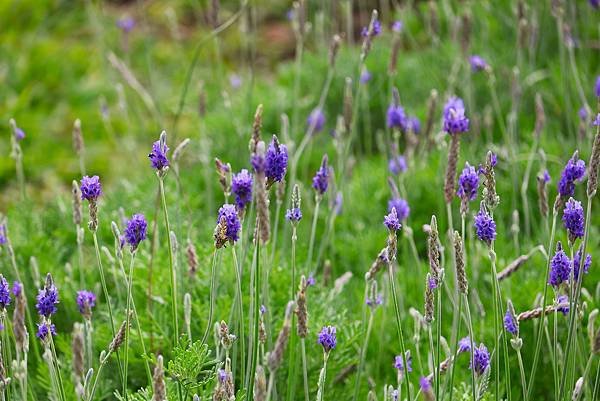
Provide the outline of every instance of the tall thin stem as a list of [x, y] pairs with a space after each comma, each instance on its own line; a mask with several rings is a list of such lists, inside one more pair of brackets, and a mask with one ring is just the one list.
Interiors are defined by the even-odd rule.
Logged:
[[323, 361], [323, 366], [320, 373], [319, 377], [316, 401], [323, 401], [323, 397], [326, 377], [326, 374], [327, 364], [329, 356], [329, 352], [324, 352]]
[[318, 221], [319, 208], [321, 201], [321, 195], [316, 195], [316, 201], [311, 229], [308, 253], [305, 269], [308, 272], [312, 265], [312, 259], [314, 246], [314, 242], [316, 233], [317, 220]]
[[467, 320], [468, 330], [469, 334], [470, 350], [471, 373], [472, 391], [473, 400], [477, 400], [476, 393], [476, 383], [475, 372], [473, 367], [475, 366], [474, 361], [474, 347], [473, 332], [471, 315], [469, 302], [468, 301], [468, 294], [463, 294], [464, 299], [466, 308]]
[[519, 365], [521, 380], [522, 389], [523, 393], [523, 399], [525, 399], [526, 395], [527, 388], [523, 362], [521, 353], [520, 349], [517, 349], [517, 353]]
[[436, 347], [435, 368], [436, 372], [435, 379], [435, 394], [436, 400], [440, 400], [440, 369], [441, 357], [440, 359], [441, 351], [441, 345], [442, 311], [442, 291], [437, 291], [437, 304], [436, 311], [437, 319], [436, 337], [437, 335]]
[[213, 255], [211, 267], [210, 293], [209, 295], [210, 299], [209, 304], [209, 314], [206, 328], [202, 338], [201, 345], [205, 344], [211, 329], [212, 325], [213, 316], [214, 310], [215, 286], [216, 276], [216, 267], [217, 253], [217, 249], [213, 250]]
[[245, 344], [246, 338], [244, 332], [244, 316], [243, 309], [242, 286], [242, 280], [240, 272], [239, 265], [234, 245], [232, 244], [231, 248], [235, 266], [236, 280], [237, 302], [238, 319], [238, 323], [240, 339], [239, 341], [241, 353], [241, 363], [242, 377], [245, 378]]
[[355, 401], [357, 400], [360, 384], [361, 374], [364, 367], [365, 357], [366, 353], [372, 328], [374, 312], [372, 308], [371, 310], [367, 326], [366, 334], [364, 340], [363, 345], [361, 348], [359, 359], [359, 363], [356, 376], [355, 382], [355, 386], [353, 400]]
[[[260, 302], [259, 298], [260, 294], [261, 269], [260, 262], [260, 240], [257, 236], [255, 240], [255, 244], [256, 262], [254, 278], [254, 328], [253, 335], [252, 358], [249, 380], [248, 381], [248, 394], [253, 395], [253, 391], [255, 380], [255, 376], [258, 357], [259, 329], [260, 312], [259, 309]], [[257, 223], [256, 231], [259, 232], [260, 228], [259, 224]]]
[[[123, 384], [123, 389], [122, 393], [126, 400], [128, 399], [127, 386], [128, 367], [129, 345], [130, 323], [130, 313], [132, 294], [132, 290], [133, 270], [136, 251], [132, 249], [131, 256], [128, 276], [127, 289], [127, 298], [125, 335], [124, 350], [124, 359]], [[142, 341], [144, 340], [140, 339]]]
[[301, 349], [302, 357], [303, 373], [304, 389], [305, 401], [309, 401], [308, 379], [307, 372], [307, 365], [306, 354], [305, 339], [301, 337]]

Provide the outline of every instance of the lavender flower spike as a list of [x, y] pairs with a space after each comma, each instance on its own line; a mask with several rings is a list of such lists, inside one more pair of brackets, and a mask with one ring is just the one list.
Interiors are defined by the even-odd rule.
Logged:
[[[394, 361], [394, 366], [397, 370], [402, 371], [404, 371], [404, 366], [403, 359], [402, 355], [396, 355]], [[407, 362], [408, 372], [412, 372], [412, 359], [410, 353], [411, 352], [407, 350], [405, 354], [405, 357]]]
[[476, 169], [467, 162], [466, 162], [463, 170], [459, 177], [458, 183], [457, 196], [462, 199], [465, 199], [469, 201], [472, 201], [476, 199], [479, 185], [479, 177]]
[[252, 194], [253, 178], [247, 169], [243, 169], [237, 174], [233, 174], [231, 184], [231, 192], [235, 195], [235, 199], [236, 207], [240, 212], [245, 210], [246, 206], [251, 203], [252, 199]]
[[561, 177], [558, 183], [558, 192], [561, 197], [565, 199], [574, 195], [575, 193], [575, 183], [581, 181], [585, 175], [586, 169], [585, 162], [579, 158], [578, 152], [576, 151], [566, 165], [562, 172]]
[[279, 143], [277, 138], [274, 134], [272, 140], [266, 152], [265, 159], [265, 175], [268, 180], [267, 186], [271, 185], [275, 182], [281, 182], [286, 173], [288, 162], [288, 156], [287, 147]]
[[565, 227], [567, 229], [569, 241], [572, 245], [578, 238], [584, 237], [585, 227], [584, 211], [581, 202], [577, 201], [570, 197], [565, 206], [562, 219]]
[[145, 218], [143, 214], [134, 214], [131, 219], [127, 221], [127, 225], [125, 229], [124, 234], [126, 242], [130, 245], [132, 251], [135, 251], [139, 245], [146, 237], [147, 223]]
[[400, 100], [399, 95], [397, 88], [393, 88], [392, 101], [387, 110], [386, 117], [386, 124], [388, 128], [393, 128], [398, 129], [402, 131], [406, 131], [408, 127], [408, 118], [403, 108], [400, 104]]
[[471, 348], [471, 344], [470, 339], [469, 337], [465, 337], [461, 339], [460, 339], [458, 343], [458, 351], [459, 353], [470, 352]]
[[482, 57], [478, 55], [473, 55], [469, 57], [469, 62], [471, 66], [471, 68], [473, 72], [477, 72], [485, 70], [487, 70], [489, 67], [488, 63]]
[[549, 284], [556, 288], [564, 282], [568, 281], [570, 274], [571, 262], [566, 254], [563, 249], [562, 245], [559, 240], [556, 245], [556, 251], [550, 262]]
[[310, 133], [318, 133], [324, 128], [326, 120], [325, 116], [323, 112], [320, 108], [314, 108], [311, 112], [307, 118], [308, 129]]
[[92, 309], [95, 305], [96, 301], [96, 296], [92, 291], [82, 290], [77, 292], [76, 302], [79, 310], [83, 317], [87, 319], [91, 319]]
[[328, 158], [326, 153], [322, 160], [321, 166], [313, 178], [312, 185], [316, 192], [318, 196], [324, 195], [328, 188], [329, 181], [329, 177]]
[[[574, 276], [575, 280], [578, 280], [579, 275], [579, 271], [581, 267], [581, 258], [583, 249], [583, 245], [581, 245], [573, 258], [573, 262]], [[587, 254], [583, 263], [583, 274], [587, 274], [591, 265], [592, 261], [591, 255]]]
[[151, 166], [159, 172], [164, 174], [170, 163], [167, 156], [169, 149], [166, 143], [166, 131], [162, 131], [159, 140], [153, 143], [152, 150], [148, 156], [151, 162]]
[[388, 213], [391, 213], [394, 208], [397, 214], [398, 219], [402, 222], [406, 220], [410, 213], [410, 208], [407, 201], [403, 199], [398, 197], [399, 198], [393, 198], [388, 201]]
[[241, 228], [241, 224], [236, 210], [234, 206], [230, 204], [225, 204], [218, 210], [218, 217], [217, 221], [218, 225], [223, 219], [225, 221], [226, 229], [226, 239], [233, 243], [239, 239], [239, 232]]
[[388, 215], [384, 216], [384, 224], [388, 229], [391, 232], [395, 232], [399, 230], [400, 230], [401, 226], [400, 220], [399, 220], [395, 206]]
[[443, 114], [443, 130], [452, 135], [468, 131], [470, 122], [465, 113], [465, 107], [462, 99], [455, 97], [451, 97], [444, 107]]
[[[474, 358], [473, 356], [474, 364], [474, 370], [477, 375], [482, 375], [489, 368], [490, 362], [490, 355], [488, 349], [482, 342], [479, 346], [474, 349]], [[469, 367], [473, 369], [473, 365]]]
[[0, 310], [2, 310], [6, 308], [11, 302], [10, 291], [10, 287], [8, 281], [4, 278], [2, 274], [0, 274]]
[[38, 330], [36, 334], [36, 337], [40, 339], [42, 341], [44, 341], [48, 339], [48, 335], [55, 336], [57, 335], [55, 325], [48, 322], [43, 322], [39, 324], [37, 324], [38, 328]]
[[291, 204], [291, 208], [286, 211], [286, 219], [294, 225], [295, 225], [302, 219], [301, 204], [301, 199], [299, 187], [296, 183], [292, 191]]
[[58, 291], [52, 280], [52, 276], [48, 273], [45, 284], [44, 288], [40, 289], [36, 299], [36, 308], [39, 315], [48, 318], [57, 312], [57, 308], [56, 306], [59, 302]]
[[325, 353], [329, 353], [331, 350], [336, 348], [337, 343], [336, 330], [336, 326], [324, 326], [318, 335], [318, 343], [322, 346]]
[[102, 188], [98, 175], [91, 176], [93, 177], [85, 176], [80, 181], [81, 198], [90, 202], [95, 202], [102, 194]]
[[407, 165], [406, 160], [404, 156], [398, 155], [393, 157], [389, 160], [388, 167], [388, 168], [391, 174], [397, 175], [406, 171], [407, 169]]
[[480, 207], [480, 211], [475, 215], [474, 220], [474, 226], [476, 230], [477, 237], [482, 241], [487, 243], [488, 245], [495, 240], [496, 236], [496, 225], [492, 217], [488, 213], [482, 201], [482, 203]]
[[515, 336], [518, 336], [519, 330], [519, 323], [516, 317], [515, 311], [511, 301], [509, 299], [506, 312], [504, 318], [504, 327], [507, 332]]

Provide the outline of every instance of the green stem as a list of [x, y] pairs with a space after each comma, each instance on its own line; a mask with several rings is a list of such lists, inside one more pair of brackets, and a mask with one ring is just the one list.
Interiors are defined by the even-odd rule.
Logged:
[[52, 334], [49, 333], [49, 341], [51, 348], [52, 356], [56, 371], [57, 378], [58, 382], [58, 388], [60, 396], [63, 401], [67, 401], [62, 379], [62, 375], [61, 375], [59, 362], [56, 351]]
[[[460, 320], [460, 316], [462, 312], [462, 298], [464, 297], [459, 297], [458, 302], [458, 312], [459, 316], [457, 332], [456, 338], [456, 342], [454, 344], [454, 355], [458, 354], [457, 353], [456, 351], [458, 347], [458, 335], [460, 332], [462, 320], [461, 318]], [[452, 401], [453, 389], [454, 375], [455, 371], [456, 361], [454, 360], [452, 364], [450, 377], [449, 398]]]
[[441, 357], [440, 359], [441, 351], [440, 353], [441, 345], [442, 313], [442, 291], [437, 291], [437, 303], [436, 314], [437, 326], [436, 333], [437, 339], [436, 343], [435, 372], [436, 370], [435, 379], [435, 396], [436, 400], [440, 400], [440, 369]]
[[[254, 329], [253, 336], [252, 359], [249, 381], [248, 382], [248, 390], [247, 394], [253, 396], [253, 391], [255, 380], [256, 369], [258, 357], [259, 329], [260, 312], [259, 307], [260, 303], [259, 299], [260, 293], [260, 282], [261, 278], [260, 265], [260, 241], [257, 237], [255, 246], [256, 260], [254, 283]], [[259, 232], [259, 224], [257, 223], [256, 231]]]
[[318, 388], [317, 392], [316, 401], [323, 401], [324, 388], [325, 384], [326, 376], [326, 372], [327, 364], [329, 356], [329, 352], [324, 352], [323, 360], [324, 358], [323, 366], [320, 373], [319, 377]]
[[[128, 276], [127, 289], [127, 296], [126, 319], [125, 333], [124, 354], [124, 360], [123, 383], [123, 393], [122, 393], [126, 400], [128, 399], [127, 388], [129, 345], [130, 321], [130, 314], [132, 294], [132, 290], [133, 270], [136, 251], [132, 249]], [[140, 338], [141, 342], [143, 340]]]
[[306, 354], [305, 339], [301, 337], [301, 349], [302, 357], [303, 373], [304, 389], [305, 401], [309, 401], [308, 379], [307, 372], [307, 365]]
[[[463, 294], [464, 299], [466, 308], [467, 320], [468, 330], [469, 334], [471, 366], [474, 366], [474, 346], [472, 322], [471, 316], [470, 307], [467, 294]], [[470, 369], [471, 373], [472, 388], [472, 392], [473, 400], [477, 400], [476, 393], [476, 382], [475, 373], [474, 369]]]
[[316, 201], [311, 229], [311, 232], [308, 253], [305, 270], [307, 274], [312, 265], [312, 259], [316, 229], [318, 218], [320, 202], [321, 202], [321, 196], [316, 194]]
[[361, 348], [359, 359], [359, 363], [355, 381], [355, 387], [354, 392], [353, 401], [357, 400], [360, 384], [361, 374], [364, 367], [365, 358], [370, 336], [372, 328], [373, 318], [374, 314], [372, 309], [368, 321], [366, 335], [364, 339], [363, 345]]
[[245, 378], [245, 344], [246, 338], [244, 332], [244, 316], [243, 309], [242, 286], [242, 280], [240, 272], [239, 265], [236, 253], [234, 243], [231, 247], [235, 266], [234, 266], [236, 275], [237, 293], [238, 325], [240, 331], [239, 333], [240, 337], [239, 341], [241, 353], [241, 364], [242, 378]]
[[211, 267], [210, 293], [209, 295], [210, 299], [209, 304], [209, 314], [206, 328], [201, 341], [201, 345], [205, 344], [209, 334], [211, 330], [214, 310], [215, 287], [216, 275], [216, 267], [217, 253], [217, 249], [213, 250], [213, 255]]

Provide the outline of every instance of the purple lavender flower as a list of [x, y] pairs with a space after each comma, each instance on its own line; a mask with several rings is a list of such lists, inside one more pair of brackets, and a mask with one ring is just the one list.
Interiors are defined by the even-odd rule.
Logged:
[[473, 166], [472, 167], [467, 161], [463, 170], [459, 177], [458, 182], [457, 197], [471, 201], [476, 200], [479, 184], [479, 177], [477, 172]]
[[8, 241], [6, 233], [6, 227], [4, 223], [0, 224], [0, 245], [5, 245], [7, 242]]
[[260, 313], [263, 315], [265, 314], [267, 310], [265, 305], [261, 305], [259, 309]]
[[399, 220], [397, 212], [395, 208], [392, 208], [391, 212], [387, 215], [384, 216], [384, 224], [390, 231], [391, 232], [395, 232], [399, 230], [400, 230], [401, 226], [400, 220]]
[[146, 237], [147, 223], [145, 218], [143, 214], [134, 214], [131, 219], [127, 221], [127, 224], [124, 232], [124, 236], [126, 241], [130, 246], [133, 252], [135, 251], [139, 245]]
[[314, 108], [311, 112], [307, 118], [307, 125], [311, 133], [316, 133], [320, 132], [323, 128], [325, 124], [326, 120], [325, 116], [323, 112], [320, 108]]
[[396, 209], [397, 216], [400, 221], [405, 221], [408, 217], [410, 213], [410, 208], [407, 201], [401, 198], [393, 198], [388, 201], [388, 213], [392, 213], [392, 209]]
[[224, 369], [219, 369], [218, 372], [218, 379], [221, 384], [224, 384], [227, 380], [229, 376], [228, 372]]
[[231, 242], [236, 242], [239, 238], [239, 232], [241, 228], [241, 224], [236, 210], [234, 205], [229, 204], [225, 204], [218, 210], [218, 216], [217, 223], [219, 223], [223, 217], [225, 219], [226, 229], [226, 233], [227, 239]]
[[408, 126], [408, 119], [403, 107], [398, 104], [393, 103], [388, 106], [386, 117], [386, 123], [388, 128], [396, 128], [402, 131], [406, 131]]
[[595, 9], [596, 9], [600, 8], [600, 0], [589, 0], [589, 4]]
[[398, 401], [399, 399], [399, 391], [397, 389], [393, 389], [391, 392], [391, 401]]
[[[404, 363], [402, 355], [396, 355], [394, 361], [394, 366], [397, 370], [402, 371], [404, 371]], [[408, 372], [412, 372], [412, 359], [409, 351], [406, 351], [405, 356], [407, 362]]]
[[[382, 29], [381, 24], [379, 20], [378, 20], [373, 21], [372, 37], [380, 35]], [[365, 37], [369, 36], [369, 26], [362, 27], [361, 34], [364, 38]]]
[[[420, 377], [419, 382], [420, 389], [423, 394], [427, 394], [427, 397], [431, 397], [433, 396], [432, 392], [432, 388], [430, 380], [427, 377], [424, 376]], [[431, 398], [427, 398], [425, 399], [429, 399]]]
[[584, 213], [583, 208], [581, 202], [577, 201], [570, 197], [565, 206], [563, 213], [563, 219], [564, 227], [567, 229], [569, 240], [572, 244], [576, 239], [584, 237], [585, 226]]
[[581, 121], [587, 121], [589, 115], [587, 110], [584, 105], [583, 107], [580, 108], [578, 112], [578, 115]]
[[600, 75], [598, 76], [597, 76], [595, 84], [594, 91], [596, 97], [600, 98]]
[[229, 81], [230, 85], [233, 89], [237, 89], [241, 87], [242, 83], [242, 79], [240, 75], [234, 73], [229, 75]]
[[468, 131], [469, 127], [469, 120], [466, 116], [463, 100], [457, 97], [451, 97], [445, 105], [443, 112], [443, 123], [444, 131], [450, 134], [455, 134]]
[[404, 156], [399, 155], [394, 157], [393, 157], [389, 160], [388, 167], [389, 170], [392, 174], [397, 175], [406, 171], [407, 169], [407, 165]]
[[17, 127], [15, 127], [14, 133], [14, 137], [17, 142], [18, 142], [22, 141], [25, 137], [25, 133], [21, 128]]
[[476, 230], [476, 234], [481, 241], [485, 242], [489, 245], [496, 237], [496, 225], [492, 217], [488, 213], [482, 204], [479, 212], [475, 215], [474, 220], [474, 226]]
[[335, 326], [324, 326], [318, 335], [318, 342], [323, 348], [326, 353], [330, 352], [330, 350], [335, 349], [336, 345], [337, 345], [336, 328]]
[[329, 182], [329, 177], [328, 158], [326, 154], [323, 157], [321, 165], [319, 169], [313, 178], [312, 182], [312, 186], [316, 191], [318, 195], [322, 196], [327, 191]]
[[[580, 246], [573, 259], [573, 263], [574, 275], [575, 280], [578, 280], [579, 275], [579, 271], [581, 264], [581, 258], [583, 249], [583, 245]], [[587, 274], [591, 265], [592, 259], [590, 254], [587, 254], [583, 263], [583, 270], [584, 274]]]
[[435, 277], [429, 275], [427, 285], [430, 290], [434, 290], [438, 287], [438, 283]]
[[152, 150], [148, 156], [151, 162], [152, 167], [157, 170], [163, 170], [170, 165], [167, 155], [169, 148], [166, 143], [166, 141], [162, 140], [162, 134], [161, 139], [153, 143]]
[[236, 205], [239, 210], [244, 210], [247, 205], [252, 202], [252, 194], [253, 178], [247, 169], [243, 169], [237, 174], [233, 174], [232, 179], [231, 188], [232, 192], [235, 196], [235, 201]]
[[[488, 369], [490, 362], [490, 355], [485, 345], [482, 342], [479, 347], [475, 347], [474, 352], [473, 361], [474, 359], [474, 369], [477, 375], [481, 375]], [[469, 367], [472, 368], [472, 366]]]
[[581, 181], [585, 175], [586, 169], [585, 162], [578, 157], [578, 152], [576, 152], [566, 165], [562, 172], [561, 177], [558, 183], [558, 191], [561, 197], [566, 198], [575, 195], [575, 183]]
[[55, 285], [50, 281], [44, 288], [40, 289], [36, 299], [36, 307], [38, 314], [47, 318], [56, 313], [58, 309], [56, 306], [59, 302], [58, 291]]
[[121, 29], [126, 34], [131, 32], [134, 28], [136, 24], [135, 20], [132, 18], [127, 16], [127, 17], [120, 18], [117, 22], [117, 27]]
[[598, 113], [592, 122], [592, 125], [595, 126], [599, 126], [600, 124], [600, 113]]
[[5, 309], [11, 303], [10, 290], [9, 284], [7, 280], [4, 278], [2, 274], [0, 274], [0, 309]]
[[91, 317], [91, 313], [92, 309], [95, 305], [96, 301], [96, 296], [92, 291], [82, 290], [77, 292], [76, 302], [78, 306], [79, 312], [85, 317], [89, 319]]
[[365, 299], [365, 304], [370, 307], [372, 307], [374, 308], [383, 304], [383, 297], [381, 293], [378, 294], [374, 297], [376, 298], [367, 297], [366, 301]]
[[551, 177], [547, 169], [545, 170], [544, 171], [542, 176], [544, 183], [548, 184], [551, 180]]
[[469, 62], [471, 66], [472, 71], [477, 72], [487, 69], [489, 66], [488, 64], [481, 56], [477, 55], [473, 55], [469, 57]]
[[458, 351], [459, 353], [470, 352], [471, 348], [471, 342], [469, 337], [468, 336], [459, 340], [458, 345]]
[[274, 136], [266, 152], [265, 159], [265, 175], [271, 183], [274, 182], [279, 182], [282, 180], [286, 173], [288, 162], [288, 154], [286, 145], [279, 144], [276, 136]]
[[47, 322], [43, 322], [38, 324], [37, 323], [38, 329], [38, 330], [36, 334], [36, 337], [43, 341], [47, 339], [48, 335], [56, 336], [56, 330], [55, 325]]
[[372, 76], [372, 75], [366, 68], [362, 70], [360, 77], [360, 82], [361, 84], [365, 84], [369, 82], [371, 80]]
[[291, 208], [286, 211], [286, 219], [292, 223], [296, 223], [302, 219], [302, 213], [300, 209], [301, 208]]
[[410, 116], [407, 120], [407, 129], [413, 133], [418, 135], [421, 131], [421, 125], [419, 120], [418, 117], [414, 116]]
[[570, 309], [569, 304], [569, 299], [567, 295], [559, 295], [556, 301], [558, 305], [564, 304], [564, 306], [559, 306], [556, 310], [566, 315], [568, 314]]
[[313, 272], [311, 272], [306, 280], [306, 285], [309, 286], [315, 286], [316, 284], [316, 280]]
[[80, 185], [81, 195], [82, 200], [87, 200], [90, 202], [95, 202], [102, 193], [102, 188], [98, 175], [91, 176], [93, 177], [85, 176], [81, 179]]
[[513, 335], [517, 335], [518, 333], [518, 324], [510, 308], [507, 308], [504, 318], [504, 327], [507, 332]]
[[564, 282], [568, 281], [570, 274], [571, 262], [569, 258], [563, 250], [562, 244], [559, 240], [556, 245], [556, 251], [550, 262], [550, 272], [549, 279], [548, 283], [553, 286], [557, 287]]
[[393, 22], [391, 26], [392, 31], [396, 33], [401, 33], [403, 29], [403, 25], [402, 21], [398, 20], [397, 20]]
[[12, 292], [15, 297], [16, 298], [21, 296], [23, 290], [23, 286], [21, 282], [17, 281], [16, 280], [13, 284], [12, 288]]

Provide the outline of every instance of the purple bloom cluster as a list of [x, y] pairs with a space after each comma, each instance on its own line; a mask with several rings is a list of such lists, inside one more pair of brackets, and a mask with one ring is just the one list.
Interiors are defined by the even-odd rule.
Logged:
[[386, 123], [388, 128], [396, 128], [406, 132], [408, 125], [408, 119], [403, 107], [401, 105], [392, 103], [388, 107], [386, 115]]
[[92, 291], [82, 290], [77, 292], [76, 302], [80, 313], [85, 316], [90, 316], [92, 308], [95, 306], [96, 300], [96, 296]]
[[480, 210], [474, 217], [474, 226], [476, 230], [477, 237], [481, 240], [489, 244], [496, 239], [496, 225], [492, 217], [488, 214], [483, 205], [481, 205]]
[[572, 196], [575, 194], [575, 183], [581, 181], [585, 175], [586, 169], [585, 162], [578, 157], [578, 153], [576, 152], [566, 165], [562, 172], [561, 177], [558, 183], [558, 193], [564, 198]]
[[315, 286], [316, 284], [316, 280], [313, 272], [311, 272], [306, 280], [306, 283], [307, 287], [310, 286]]
[[556, 251], [550, 262], [550, 272], [549, 279], [548, 283], [553, 286], [557, 287], [564, 282], [569, 281], [571, 262], [569, 258], [564, 251], [562, 245], [560, 241], [558, 241], [556, 247]]
[[[394, 361], [394, 367], [400, 371], [404, 371], [404, 363], [402, 355], [396, 355]], [[407, 369], [409, 373], [412, 372], [412, 359], [409, 351], [406, 351], [405, 356], [407, 364], [408, 369]]]
[[136, 250], [140, 243], [142, 241], [146, 239], [147, 223], [145, 218], [143, 214], [134, 214], [131, 219], [127, 221], [126, 227], [124, 232], [124, 236], [126, 241], [130, 246], [132, 250]]
[[569, 239], [572, 243], [578, 238], [584, 237], [585, 226], [584, 213], [583, 208], [581, 202], [577, 201], [572, 198], [570, 198], [567, 202], [564, 209], [562, 218], [564, 225], [568, 232]]
[[309, 128], [311, 133], [317, 133], [321, 131], [324, 127], [326, 120], [325, 115], [321, 109], [322, 108], [314, 108], [311, 112], [307, 118], [307, 125]]
[[507, 332], [513, 335], [517, 335], [518, 333], [518, 323], [515, 318], [510, 308], [507, 308], [504, 318], [504, 327]]
[[[381, 34], [382, 29], [381, 24], [379, 20], [375, 20], [374, 22], [373, 20], [373, 25], [372, 36], [377, 36]], [[367, 37], [369, 34], [369, 26], [362, 27], [361, 34], [363, 37]]]
[[265, 159], [265, 176], [272, 182], [280, 182], [284, 177], [286, 173], [288, 162], [288, 154], [286, 145], [279, 144], [276, 137], [274, 136], [266, 152]]
[[[583, 245], [581, 245], [573, 258], [573, 262], [574, 276], [575, 280], [578, 280], [579, 275], [579, 271], [581, 264], [582, 251]], [[590, 254], [586, 254], [585, 260], [583, 262], [583, 270], [584, 274], [587, 274], [592, 263], [592, 259]]]
[[362, 70], [360, 77], [360, 83], [365, 84], [367, 83], [371, 80], [372, 76], [372, 75], [366, 68]]
[[464, 168], [459, 177], [458, 182], [457, 196], [462, 199], [466, 199], [472, 201], [476, 199], [479, 185], [479, 176], [477, 172], [474, 167], [467, 162]]
[[224, 218], [226, 226], [226, 235], [228, 240], [232, 242], [236, 242], [239, 238], [239, 232], [241, 228], [241, 224], [236, 210], [234, 205], [229, 204], [225, 204], [218, 210], [218, 214], [217, 225], [221, 220], [221, 218]]
[[56, 306], [59, 302], [58, 295], [58, 291], [55, 285], [51, 284], [52, 285], [47, 285], [39, 291], [36, 300], [36, 307], [38, 314], [47, 318], [56, 313], [58, 308]]
[[312, 182], [312, 186], [316, 191], [319, 195], [323, 195], [327, 191], [329, 182], [329, 176], [328, 159], [327, 155], [324, 155], [322, 161], [321, 165], [319, 169], [313, 178]]
[[432, 388], [430, 380], [427, 377], [423, 376], [419, 378], [419, 384], [421, 392], [425, 394], [428, 394], [432, 392]]
[[323, 348], [326, 353], [335, 348], [337, 344], [336, 330], [336, 326], [324, 326], [318, 335], [318, 342]]
[[6, 228], [5, 224], [0, 224], [0, 245], [5, 245], [7, 242], [8, 241], [6, 233]]
[[581, 107], [578, 112], [578, 115], [581, 121], [586, 122], [589, 116], [587, 109], [585, 107]]
[[[488, 349], [482, 342], [479, 347], [475, 347], [474, 352], [473, 360], [474, 360], [474, 369], [477, 375], [482, 375], [486, 371], [489, 366], [490, 362], [490, 355]], [[471, 365], [470, 368], [473, 368]]]
[[232, 193], [235, 195], [235, 201], [236, 205], [239, 210], [244, 210], [246, 206], [252, 201], [252, 192], [253, 178], [247, 169], [243, 169], [237, 174], [233, 174], [232, 178], [231, 189]]
[[557, 299], [557, 304], [567, 304], [564, 306], [558, 307], [557, 310], [565, 315], [569, 313], [570, 308], [569, 307], [569, 299], [567, 295], [559, 295]]
[[443, 115], [443, 130], [450, 134], [455, 134], [468, 131], [469, 127], [469, 120], [465, 114], [465, 107], [462, 99], [455, 97], [451, 97], [444, 106]]
[[80, 183], [81, 197], [83, 200], [87, 200], [91, 202], [96, 201], [98, 197], [102, 195], [102, 188], [98, 175], [91, 176], [93, 177], [85, 176], [82, 178]]
[[0, 274], [0, 309], [3, 309], [7, 307], [11, 303], [10, 290], [9, 284], [7, 280]]
[[378, 294], [374, 297], [376, 298], [367, 297], [366, 301], [365, 299], [365, 304], [370, 307], [376, 307], [383, 304], [383, 298], [382, 294]]
[[407, 201], [401, 198], [393, 198], [388, 201], [388, 213], [391, 213], [394, 208], [396, 210], [397, 216], [400, 221], [405, 221], [408, 217], [410, 213], [410, 208]]
[[300, 208], [295, 207], [297, 208], [292, 208], [287, 210], [286, 213], [286, 219], [292, 223], [296, 223], [302, 219], [302, 213], [300, 209]]
[[19, 281], [15, 281], [13, 284], [12, 288], [12, 292], [15, 297], [16, 298], [21, 296], [23, 289], [23, 285]]
[[18, 142], [22, 141], [25, 137], [26, 136], [24, 131], [20, 128], [19, 127], [15, 127], [14, 132], [14, 137], [17, 142]]
[[167, 155], [169, 148], [164, 141], [159, 140], [153, 143], [152, 150], [148, 156], [151, 162], [151, 166], [155, 169], [162, 170], [170, 165]]
[[458, 343], [458, 351], [459, 353], [470, 352], [471, 348], [471, 342], [469, 337], [465, 337], [461, 339], [460, 339]]
[[130, 17], [123, 17], [117, 21], [117, 27], [121, 29], [124, 33], [128, 33], [132, 31], [135, 27], [136, 23], [134, 19]]
[[477, 72], [487, 69], [489, 65], [488, 64], [481, 56], [477, 55], [473, 55], [469, 57], [469, 62], [471, 66], [472, 71]]
[[407, 120], [407, 129], [415, 134], [419, 134], [421, 131], [421, 124], [419, 119], [415, 116], [409, 116]]
[[36, 337], [43, 341], [47, 339], [48, 335], [56, 336], [56, 330], [55, 325], [47, 322], [43, 322], [38, 324], [37, 323], [38, 329], [38, 330], [36, 334]]
[[392, 174], [397, 175], [406, 171], [407, 169], [407, 165], [405, 157], [401, 155], [400, 155], [393, 157], [389, 160], [388, 167], [389, 170]]
[[600, 113], [598, 113], [592, 122], [592, 125], [595, 126], [599, 126], [600, 124]]
[[391, 26], [392, 31], [397, 33], [401, 33], [403, 29], [403, 25], [402, 21], [398, 20], [397, 20], [393, 22]]
[[395, 232], [401, 229], [401, 225], [399, 217], [395, 208], [392, 208], [391, 212], [387, 215], [384, 216], [384, 224], [391, 232]]

